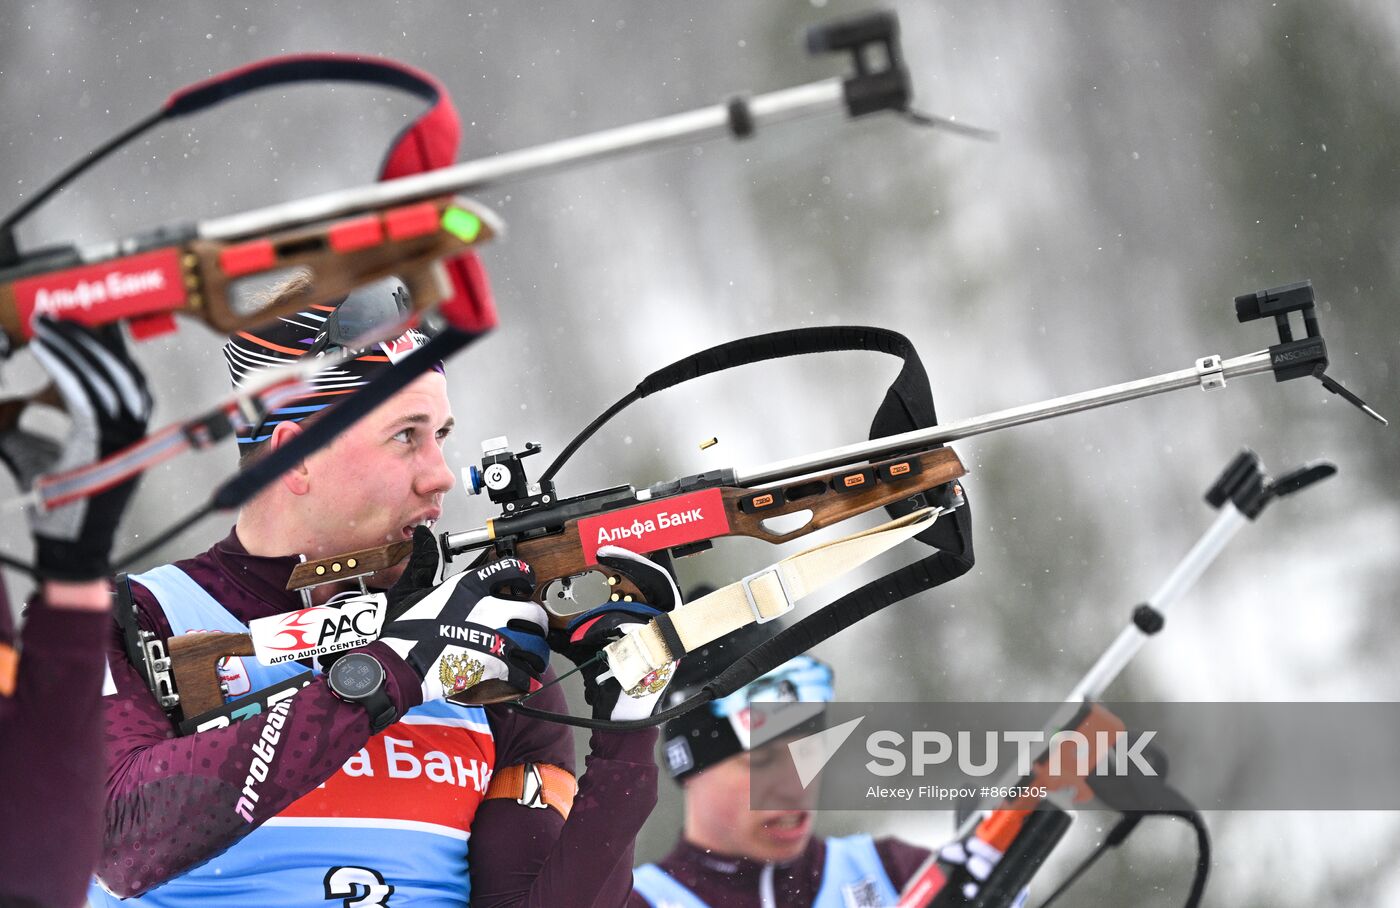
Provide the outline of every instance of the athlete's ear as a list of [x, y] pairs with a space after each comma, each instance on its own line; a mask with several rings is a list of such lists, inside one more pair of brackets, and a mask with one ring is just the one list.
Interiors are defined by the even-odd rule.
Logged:
[[[298, 461], [295, 465], [282, 474], [279, 480], [289, 492], [295, 495], [305, 495], [310, 489], [310, 476], [305, 461]], [[269, 451], [274, 451], [290, 442], [303, 432], [299, 424], [288, 420], [278, 423], [268, 440]]]

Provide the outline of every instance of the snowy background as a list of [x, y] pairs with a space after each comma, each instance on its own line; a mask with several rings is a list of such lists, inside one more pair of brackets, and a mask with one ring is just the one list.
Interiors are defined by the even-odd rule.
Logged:
[[[557, 450], [582, 424], [652, 370], [689, 352], [742, 335], [805, 325], [874, 324], [907, 333], [923, 353], [944, 420], [1188, 367], [1204, 354], [1242, 355], [1273, 343], [1270, 325], [1234, 323], [1234, 295], [1310, 277], [1337, 378], [1390, 417], [1400, 416], [1400, 206], [1400, 5], [1282, 0], [1272, 3], [898, 4], [918, 107], [1000, 131], [996, 145], [915, 127], [889, 116], [853, 123], [833, 117], [776, 127], [741, 145], [722, 141], [605, 163], [483, 194], [509, 222], [509, 238], [484, 251], [504, 325], [449, 368], [459, 427], [452, 453], [465, 466], [495, 434]], [[1393, 651], [1400, 638], [1400, 432], [1381, 428], [1311, 381], [1276, 385], [1266, 376], [1235, 380], [1225, 392], [1186, 391], [960, 442], [976, 519], [977, 566], [972, 576], [866, 622], [823, 647], [845, 699], [1054, 699], [1065, 692], [1212, 519], [1200, 494], [1239, 447], [1252, 446], [1275, 471], [1324, 457], [1342, 469], [1322, 490], [1276, 506], [1208, 574], [1110, 696], [1186, 700], [1396, 700], [1400, 687]], [[449, 85], [464, 122], [463, 160], [840, 74], [840, 62], [806, 58], [797, 39], [802, 26], [867, 4], [778, 2], [372, 3], [240, 5], [201, 0], [171, 4], [0, 2], [0, 207], [15, 205], [63, 165], [148, 113], [175, 88], [270, 54], [333, 50], [384, 55], [428, 69]], [[420, 105], [375, 89], [320, 86], [268, 91], [151, 134], [42, 209], [20, 233], [23, 245], [106, 239], [163, 223], [209, 217], [370, 180], [386, 144]], [[844, 354], [733, 371], [642, 403], [584, 450], [560, 476], [563, 493], [768, 461], [861, 438], [895, 367], [884, 357]], [[1208, 902], [1241, 906], [1400, 904], [1400, 819], [1383, 814], [1210, 814], [1218, 856]], [[1180, 905], [1191, 870], [1192, 837], [1186, 827], [1150, 822], [1074, 890], [1077, 905]], [[177, 335], [136, 348], [155, 382], [158, 423], [192, 412], [228, 388], [217, 336], [189, 323]], [[233, 449], [175, 461], [148, 478], [126, 523], [133, 543], [196, 505], [235, 461]], [[824, 815], [822, 831], [891, 833], [934, 846], [952, 831], [947, 814]], [[735, 542], [682, 564], [686, 581], [734, 579], [778, 557], [761, 543]], [[664, 854], [679, 828], [679, 797], [667, 782], [638, 857]], [[1086, 815], [1043, 878], [1056, 878], [1103, 830]], [[224, 519], [207, 521], [168, 550], [169, 558], [198, 551], [227, 531]], [[478, 526], [491, 512], [454, 491], [444, 526]], [[7, 517], [0, 546], [27, 552], [23, 521]]]

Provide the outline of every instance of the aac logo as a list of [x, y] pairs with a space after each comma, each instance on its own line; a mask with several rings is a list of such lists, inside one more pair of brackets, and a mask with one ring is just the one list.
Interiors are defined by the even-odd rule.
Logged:
[[[374, 609], [364, 609], [354, 613], [336, 612], [325, 616], [325, 609], [315, 607], [281, 616], [280, 623], [284, 626], [275, 634], [278, 644], [270, 644], [269, 649], [288, 650], [310, 648], [322, 645], [329, 639], [337, 639], [342, 635], [369, 636], [378, 633], [377, 619]], [[314, 632], [315, 640], [311, 639]]]
[[381, 629], [385, 600], [383, 593], [354, 598], [338, 605], [317, 606], [250, 622], [255, 652], [260, 663], [271, 665], [341, 651], [359, 646], [376, 639]]

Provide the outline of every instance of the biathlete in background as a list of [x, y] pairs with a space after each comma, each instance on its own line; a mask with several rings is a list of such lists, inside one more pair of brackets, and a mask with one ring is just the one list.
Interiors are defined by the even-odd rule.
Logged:
[[[681, 787], [684, 800], [684, 827], [674, 848], [658, 862], [636, 868], [629, 908], [875, 908], [896, 905], [900, 894], [933, 852], [896, 838], [862, 834], [824, 838], [813, 831], [818, 784], [803, 789], [790, 769], [773, 764], [786, 759], [785, 743], [820, 729], [819, 715], [777, 735], [761, 734], [762, 743], [750, 750], [750, 710], [754, 703], [825, 703], [834, 699], [833, 669], [814, 657], [802, 654], [728, 696], [665, 723], [662, 748], [668, 771]], [[720, 640], [683, 661], [667, 697], [677, 703], [762, 642], [769, 630], [756, 627]], [[752, 785], [764, 785], [761, 800], [775, 809], [751, 808]]]

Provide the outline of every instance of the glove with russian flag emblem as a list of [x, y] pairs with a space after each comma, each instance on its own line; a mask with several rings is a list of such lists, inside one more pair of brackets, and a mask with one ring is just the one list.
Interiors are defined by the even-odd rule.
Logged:
[[440, 584], [432, 585], [437, 573], [436, 540], [426, 526], [415, 529], [413, 554], [403, 576], [389, 591], [386, 624], [379, 638], [406, 662], [422, 680], [423, 701], [453, 698], [455, 702], [476, 703], [493, 702], [537, 689], [548, 664], [549, 648], [546, 639], [547, 617], [543, 608], [529, 599], [535, 589], [532, 568], [517, 558], [506, 558], [458, 573]]
[[593, 718], [617, 721], [635, 720], [650, 717], [670, 681], [677, 663], [672, 663], [653, 672], [625, 693], [604, 660], [593, 661], [605, 646], [628, 633], [643, 627], [653, 618], [674, 608], [682, 600], [675, 581], [667, 570], [649, 559], [617, 546], [601, 546], [597, 551], [597, 562], [604, 568], [627, 577], [636, 587], [645, 601], [611, 601], [578, 615], [562, 630], [551, 631], [550, 644], [555, 650], [583, 668], [585, 701], [592, 707]]

